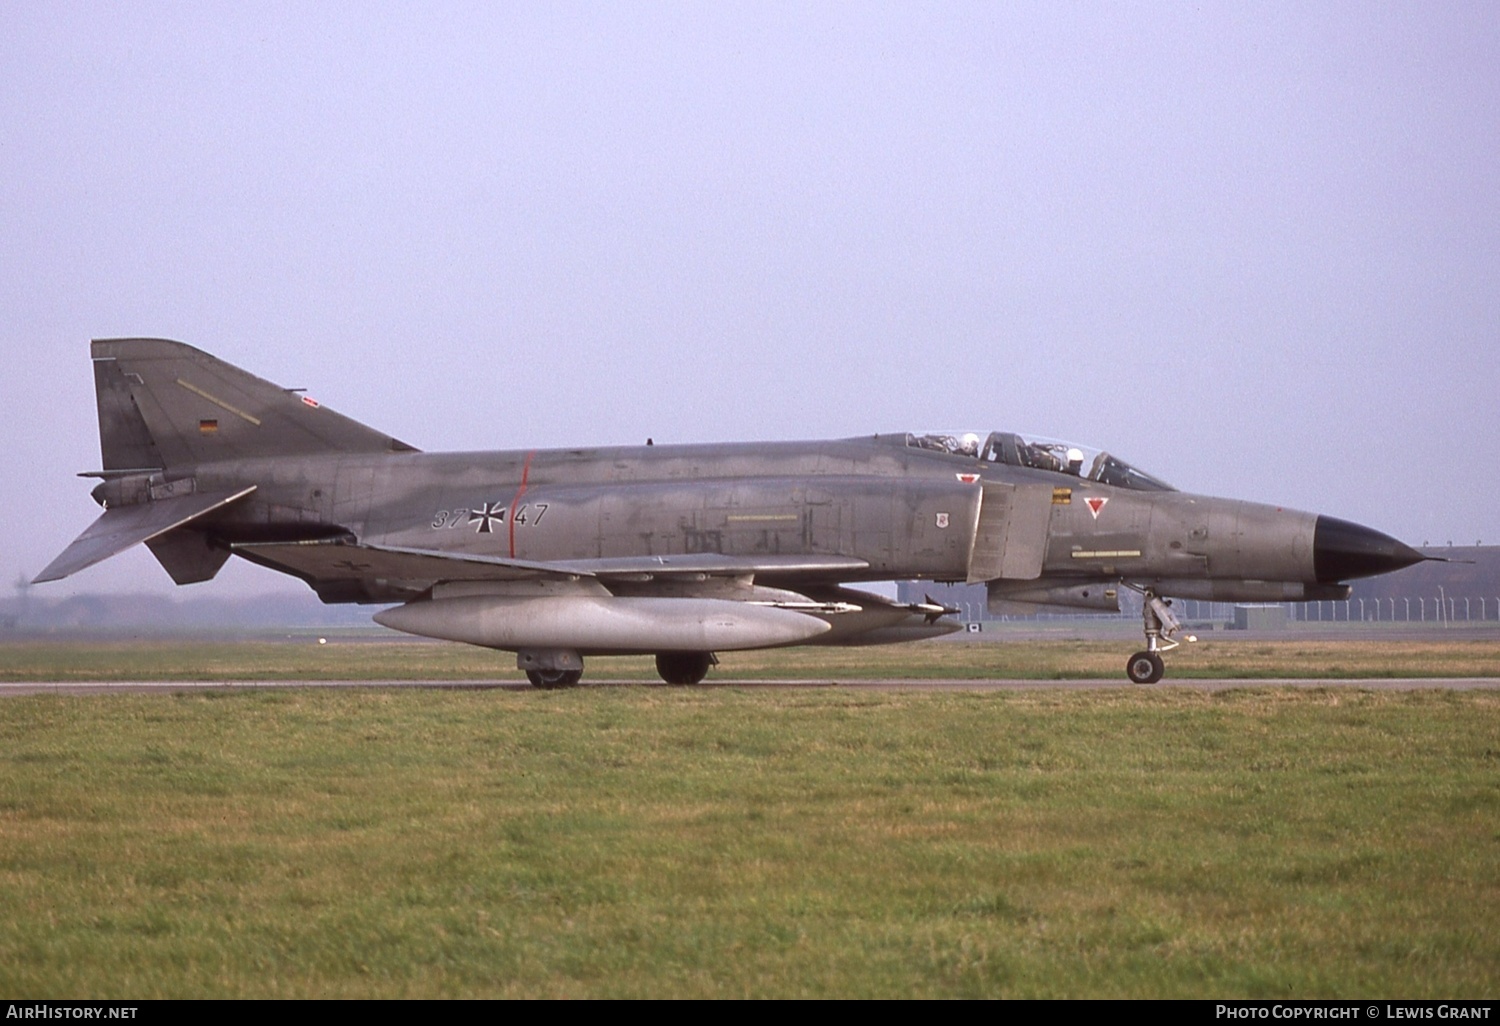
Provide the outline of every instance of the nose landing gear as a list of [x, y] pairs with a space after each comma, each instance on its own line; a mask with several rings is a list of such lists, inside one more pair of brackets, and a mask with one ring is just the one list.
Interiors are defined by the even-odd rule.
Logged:
[[[1133, 682], [1139, 684], [1156, 683], [1162, 679], [1165, 668], [1161, 653], [1179, 647], [1180, 643], [1171, 637], [1181, 630], [1182, 625], [1170, 608], [1170, 601], [1162, 599], [1149, 589], [1140, 589], [1143, 597], [1143, 614], [1146, 649], [1131, 655], [1126, 664], [1127, 677]], [[1196, 640], [1190, 636], [1187, 640]]]
[[1164, 675], [1164, 661], [1158, 652], [1146, 650], [1138, 652], [1132, 655], [1127, 662], [1126, 671], [1129, 678], [1134, 683], [1141, 684], [1158, 682]]

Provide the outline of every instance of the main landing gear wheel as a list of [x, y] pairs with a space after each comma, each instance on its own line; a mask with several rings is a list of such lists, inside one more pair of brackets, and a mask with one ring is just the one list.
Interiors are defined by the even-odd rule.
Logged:
[[712, 653], [702, 652], [667, 652], [656, 655], [656, 665], [658, 673], [665, 683], [676, 685], [692, 685], [700, 683], [706, 676], [711, 666], [716, 664], [717, 660]]
[[577, 685], [581, 679], [582, 670], [527, 670], [526, 675], [531, 684], [537, 688], [548, 689], [568, 688]]
[[1138, 684], [1157, 683], [1164, 676], [1164, 661], [1158, 653], [1147, 651], [1140, 651], [1130, 657], [1126, 665], [1126, 672], [1131, 681]]

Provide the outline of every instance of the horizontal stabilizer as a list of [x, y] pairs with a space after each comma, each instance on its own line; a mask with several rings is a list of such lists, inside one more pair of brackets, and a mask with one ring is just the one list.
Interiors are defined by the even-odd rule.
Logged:
[[255, 491], [255, 485], [240, 490], [200, 493], [108, 509], [37, 576], [32, 583], [59, 580], [131, 547], [189, 523], [245, 497]]

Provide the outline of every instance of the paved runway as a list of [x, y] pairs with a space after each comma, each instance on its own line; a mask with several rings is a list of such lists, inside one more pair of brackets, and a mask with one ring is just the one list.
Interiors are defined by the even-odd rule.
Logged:
[[[710, 678], [697, 688], [833, 688], [857, 690], [975, 690], [1099, 690], [1108, 689], [1155, 690], [1178, 688], [1217, 691], [1238, 688], [1351, 688], [1377, 690], [1500, 690], [1500, 678], [1286, 679], [1168, 679], [1153, 685], [1131, 685], [1123, 679], [1001, 680], [942, 679], [784, 680], [739, 680]], [[409, 688], [443, 690], [474, 690], [497, 689], [531, 692], [533, 688], [527, 682], [514, 680], [489, 683], [469, 681], [180, 681], [149, 682], [42, 682], [0, 683], [0, 697], [41, 694], [89, 695], [108, 694], [150, 694], [233, 689], [291, 688]], [[667, 688], [672, 686], [653, 681], [585, 680], [580, 689], [625, 686]]]

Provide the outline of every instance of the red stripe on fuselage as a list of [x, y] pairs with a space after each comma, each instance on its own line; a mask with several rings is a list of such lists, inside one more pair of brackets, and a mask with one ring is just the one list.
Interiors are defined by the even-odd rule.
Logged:
[[534, 451], [527, 454], [523, 466], [522, 478], [517, 492], [511, 504], [508, 517], [509, 553], [510, 558], [515, 558], [516, 554], [515, 541], [515, 518], [517, 507], [526, 490], [531, 460], [535, 453]]

